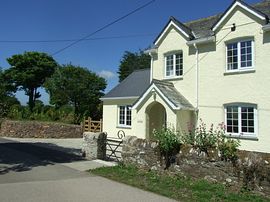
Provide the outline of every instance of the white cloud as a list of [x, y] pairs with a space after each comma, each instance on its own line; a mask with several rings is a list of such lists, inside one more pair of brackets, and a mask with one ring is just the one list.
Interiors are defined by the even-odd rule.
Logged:
[[108, 80], [109, 79], [111, 79], [116, 77], [118, 76], [114, 73], [110, 71], [104, 70], [103, 70], [98, 73], [101, 77], [102, 77]]

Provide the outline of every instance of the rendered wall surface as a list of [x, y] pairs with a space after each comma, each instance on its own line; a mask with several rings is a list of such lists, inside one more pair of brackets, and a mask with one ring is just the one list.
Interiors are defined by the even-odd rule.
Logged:
[[[214, 126], [225, 121], [224, 105], [231, 103], [248, 103], [257, 105], [257, 128], [256, 139], [252, 140], [241, 140], [241, 149], [246, 150], [264, 152], [270, 152], [269, 141], [270, 143], [270, 89], [270, 59], [269, 55], [270, 51], [270, 32], [263, 32], [262, 29], [263, 22], [238, 7], [228, 17], [216, 32], [216, 42], [209, 43], [198, 46], [199, 52], [199, 79], [198, 83], [199, 89], [198, 115], [209, 127], [213, 122]], [[186, 45], [187, 39], [179, 32], [175, 28], [171, 27], [158, 44], [158, 53], [153, 62], [153, 79], [166, 80], [173, 83], [177, 90], [194, 106], [196, 106], [196, 56], [194, 47]], [[148, 128], [146, 111], [148, 106], [156, 100], [165, 107], [167, 115], [167, 121], [172, 124], [177, 128], [184, 129], [187, 121], [195, 119], [194, 114], [189, 112], [173, 111], [158, 95], [155, 100], [150, 94], [139, 109], [132, 111], [132, 128], [124, 131], [129, 135], [135, 135], [140, 138], [145, 138], [149, 130]], [[226, 72], [226, 43], [242, 40], [245, 39], [250, 39], [254, 40], [254, 71], [230, 73]], [[172, 51], [183, 51], [183, 56], [184, 72], [182, 78], [170, 79], [165, 79], [164, 55]], [[116, 128], [117, 112], [117, 104], [104, 104], [104, 129], [112, 131], [114, 134], [118, 129]], [[235, 31], [230, 31], [233, 24], [237, 25]], [[120, 99], [119, 103], [123, 103]]]

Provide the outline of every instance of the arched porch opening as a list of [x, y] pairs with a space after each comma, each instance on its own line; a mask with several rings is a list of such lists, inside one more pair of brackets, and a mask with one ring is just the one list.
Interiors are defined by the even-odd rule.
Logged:
[[165, 107], [161, 104], [158, 102], [155, 101], [153, 102], [147, 106], [145, 113], [146, 115], [146, 139], [153, 139], [153, 130], [160, 130], [163, 128], [161, 127], [166, 127], [167, 120], [167, 116]]

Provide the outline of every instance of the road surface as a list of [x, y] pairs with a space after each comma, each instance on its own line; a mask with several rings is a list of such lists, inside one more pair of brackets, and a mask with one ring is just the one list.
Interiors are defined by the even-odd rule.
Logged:
[[90, 175], [89, 173], [80, 171], [66, 165], [77, 164], [85, 161], [79, 155], [53, 150], [46, 147], [41, 147], [34, 144], [36, 143], [24, 143], [16, 142], [0, 138], [0, 201], [3, 202], [51, 202], [70, 201], [74, 202], [97, 201], [105, 202], [118, 201], [130, 202], [145, 201], [149, 202], [168, 201], [174, 201], [164, 197], [116, 182], [101, 177]]

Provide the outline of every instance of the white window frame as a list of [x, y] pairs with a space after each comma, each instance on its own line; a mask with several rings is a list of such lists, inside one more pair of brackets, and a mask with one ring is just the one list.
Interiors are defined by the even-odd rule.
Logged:
[[[258, 132], [258, 122], [257, 105], [255, 104], [237, 103], [231, 103], [233, 104], [228, 104], [224, 105], [224, 107], [225, 121], [224, 121], [226, 129], [225, 127], [226, 134], [229, 136], [236, 137], [242, 138], [240, 137], [247, 138], [257, 138]], [[252, 107], [254, 110], [254, 133], [246, 132], [242, 132], [242, 117], [241, 108], [243, 107]], [[238, 107], [238, 133], [235, 133], [227, 132], [227, 107]]]
[[[254, 54], [255, 56], [254, 47], [254, 41], [255, 40], [247, 38], [249, 39], [244, 39], [236, 41], [232, 41], [228, 42], [225, 44], [226, 48], [226, 66], [225, 71], [228, 72], [241, 72], [253, 70], [255, 69], [255, 63], [254, 58], [255, 60]], [[241, 42], [248, 42], [246, 41], [251, 41], [251, 50], [252, 58], [251, 56], [252, 61], [252, 65], [247, 67], [241, 67]], [[228, 45], [233, 44], [234, 44], [237, 43], [237, 69], [233, 69], [229, 70], [228, 67]]]
[[[122, 105], [118, 106], [118, 127], [120, 127], [131, 128], [132, 122], [132, 106], [130, 105]], [[120, 122], [120, 108], [123, 107], [124, 107], [124, 122], [122, 125]], [[130, 113], [130, 125], [127, 124], [127, 113], [129, 107]]]
[[[164, 54], [164, 78], [168, 79], [173, 78], [182, 78], [184, 73], [184, 60], [183, 51], [173, 51], [175, 52], [171, 52]], [[182, 75], [176, 75], [176, 55], [178, 54], [182, 54]], [[168, 76], [166, 75], [167, 69], [167, 58], [168, 56], [172, 56], [173, 54], [173, 74]]]

